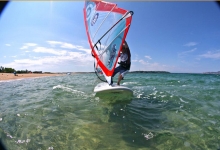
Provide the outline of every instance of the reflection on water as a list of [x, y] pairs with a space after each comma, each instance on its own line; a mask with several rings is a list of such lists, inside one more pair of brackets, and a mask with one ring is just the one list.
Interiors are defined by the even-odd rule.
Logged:
[[129, 149], [195, 149], [216, 149], [220, 148], [219, 138], [220, 126], [219, 122], [220, 118], [219, 87], [220, 79], [216, 76], [169, 74], [128, 74], [122, 84], [134, 90], [133, 95], [123, 93], [105, 94], [96, 94], [92, 92], [97, 82], [94, 74], [76, 74], [66, 76], [31, 79], [0, 83], [0, 91], [3, 91], [0, 96], [0, 136], [2, 141], [8, 149]]
[[129, 91], [113, 91], [109, 92], [109, 91], [107, 92], [100, 92], [95, 94], [96, 99], [108, 104], [113, 104], [121, 102], [122, 103], [126, 103], [131, 101], [133, 97], [133, 93]]

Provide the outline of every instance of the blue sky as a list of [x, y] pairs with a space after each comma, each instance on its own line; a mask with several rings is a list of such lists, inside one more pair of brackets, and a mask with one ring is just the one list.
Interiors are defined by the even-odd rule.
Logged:
[[[129, 2], [115, 1], [119, 7], [134, 11], [132, 23], [126, 39], [131, 50], [132, 60], [131, 71], [141, 70], [152, 71], [168, 71], [174, 73], [200, 73], [210, 71], [220, 71], [220, 7], [214, 2]], [[43, 71], [58, 72], [66, 72], [93, 71], [93, 64], [94, 60], [91, 55], [84, 24], [83, 12], [84, 2], [80, 1], [76, 2], [72, 1], [58, 2], [50, 1], [36, 1], [22, 2], [10, 1], [4, 10], [0, 18], [0, 66], [9, 67], [19, 70]]]

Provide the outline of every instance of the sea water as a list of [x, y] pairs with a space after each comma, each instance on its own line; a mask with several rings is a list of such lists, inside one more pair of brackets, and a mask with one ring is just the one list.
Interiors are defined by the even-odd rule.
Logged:
[[[92, 149], [101, 150], [105, 149], [148, 150], [172, 150], [176, 149], [181, 150], [216, 150], [220, 148], [220, 75], [194, 74], [174, 74], [128, 73], [121, 84], [130, 88], [134, 91], [131, 98], [118, 101], [118, 97], [113, 94], [106, 95], [103, 97], [98, 97], [93, 91], [94, 87], [100, 82], [94, 73], [81, 73], [76, 74], [52, 77], [36, 78], [25, 79], [6, 82], [0, 82], [0, 137], [2, 142], [8, 150], [21, 149], [25, 150], [30, 149], [41, 150], [39, 149], [70, 150]], [[117, 77], [114, 78], [116, 83]]]

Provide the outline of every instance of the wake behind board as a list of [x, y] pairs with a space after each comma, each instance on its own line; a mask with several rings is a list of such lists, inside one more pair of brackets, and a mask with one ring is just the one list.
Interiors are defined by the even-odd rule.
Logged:
[[94, 88], [94, 92], [97, 93], [103, 93], [101, 92], [110, 93], [129, 93], [133, 95], [133, 91], [129, 88], [124, 86], [120, 86], [116, 84], [114, 84], [111, 86], [107, 83], [100, 83]]

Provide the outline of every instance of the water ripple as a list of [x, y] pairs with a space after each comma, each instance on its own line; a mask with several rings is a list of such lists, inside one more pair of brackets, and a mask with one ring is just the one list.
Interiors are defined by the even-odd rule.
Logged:
[[219, 89], [220, 77], [213, 75], [191, 74], [139, 74], [131, 73], [127, 75], [125, 80], [122, 80], [122, 85], [128, 86], [134, 91], [133, 96], [130, 100], [119, 101], [115, 95], [107, 95], [103, 97], [97, 97], [93, 90], [96, 85], [100, 82], [93, 73], [73, 74], [74, 75], [40, 78], [19, 80], [7, 82], [0, 82], [0, 131], [1, 139], [8, 149], [109, 149], [208, 149], [217, 149], [219, 148], [220, 116]]

